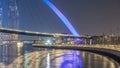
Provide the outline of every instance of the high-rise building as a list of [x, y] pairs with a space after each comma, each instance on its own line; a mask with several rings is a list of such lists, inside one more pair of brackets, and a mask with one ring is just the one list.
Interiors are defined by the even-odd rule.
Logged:
[[[0, 1], [0, 29], [2, 26], [2, 3]], [[2, 33], [0, 33], [0, 40], [2, 40]]]
[[19, 20], [18, 18], [19, 14], [17, 6], [16, 1], [17, 0], [9, 0], [8, 5], [9, 3], [8, 8], [8, 28], [18, 29], [19, 25], [19, 22], [18, 24]]
[[[19, 28], [19, 19], [18, 18], [19, 14], [17, 6], [16, 0], [9, 0], [8, 5], [8, 28], [17, 29]], [[18, 35], [16, 34], [12, 34], [8, 37], [13, 40], [17, 40], [18, 39]]]
[[2, 6], [0, 1], [0, 27], [2, 27]]
[[[19, 28], [19, 18], [18, 20], [19, 14], [17, 6], [16, 0], [1, 0], [0, 3], [0, 27], [6, 28], [17, 29]], [[2, 38], [0, 39], [5, 40], [18, 40], [18, 35], [16, 34], [3, 34], [1, 33]]]

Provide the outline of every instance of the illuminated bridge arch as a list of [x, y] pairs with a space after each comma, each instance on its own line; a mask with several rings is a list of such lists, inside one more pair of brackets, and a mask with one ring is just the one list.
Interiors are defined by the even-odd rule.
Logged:
[[71, 32], [73, 35], [79, 36], [78, 32], [77, 32], [70, 22], [62, 13], [61, 11], [60, 13], [60, 10], [56, 8], [56, 6], [48, 0], [42, 0], [54, 11], [61, 20], [67, 27]]

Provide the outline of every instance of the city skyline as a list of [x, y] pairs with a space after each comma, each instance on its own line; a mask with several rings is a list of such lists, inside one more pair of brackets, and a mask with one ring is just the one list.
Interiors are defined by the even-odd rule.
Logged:
[[[7, 28], [18, 29], [19, 27], [19, 17], [18, 19], [19, 15], [19, 12], [18, 12], [16, 0], [3, 0], [5, 1], [1, 0], [0, 3], [0, 27]], [[7, 40], [14, 39], [14, 40], [18, 39], [18, 35], [14, 34], [2, 34], [1, 32], [0, 36], [1, 34], [0, 39], [3, 40]]]
[[[92, 1], [85, 0], [87, 1], [75, 0], [77, 1], [69, 0], [59, 0], [61, 1], [54, 0], [50, 0], [68, 19], [75, 28], [79, 33], [79, 34], [84, 35], [88, 34], [89, 35], [100, 35], [104, 33], [105, 34], [110, 34], [119, 32], [120, 25], [119, 21], [120, 16], [120, 12], [119, 14], [120, 8], [119, 10], [120, 4], [119, 6], [120, 1], [111, 1], [113, 0], [106, 1], [108, 0], [104, 1], [105, 0], [98, 1], [90, 0]], [[62, 22], [57, 16], [43, 1], [43, 0], [25, 0], [19, 0], [21, 1], [17, 1], [19, 11], [20, 15], [20, 29], [30, 30], [35, 31], [45, 32], [56, 33], [70, 33], [70, 32], [67, 27], [63, 24], [60, 22]]]

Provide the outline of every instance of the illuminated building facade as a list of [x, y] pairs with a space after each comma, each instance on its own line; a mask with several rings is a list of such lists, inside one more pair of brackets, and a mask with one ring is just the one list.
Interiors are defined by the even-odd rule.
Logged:
[[2, 6], [0, 1], [0, 27], [2, 27]]
[[[16, 2], [16, 0], [9, 0], [9, 4], [8, 7], [9, 5], [8, 12], [8, 28], [17, 29], [18, 29], [19, 25], [19, 19], [18, 18], [19, 14]], [[18, 39], [18, 35], [16, 34], [11, 34], [10, 37], [10, 39], [17, 40]]]
[[19, 16], [18, 8], [17, 7], [16, 0], [9, 0], [9, 4], [8, 13], [8, 28], [18, 29], [19, 25], [18, 21], [19, 22], [18, 16]]
[[[0, 29], [2, 26], [2, 3], [0, 1]], [[2, 33], [0, 33], [0, 40], [2, 40]]]
[[[16, 1], [17, 0], [1, 0], [0, 3], [0, 27], [8, 28], [17, 29], [19, 28], [19, 18], [18, 20], [19, 14], [17, 6]], [[4, 40], [18, 40], [18, 35], [16, 34], [3, 34], [0, 36], [4, 37], [0, 39]]]

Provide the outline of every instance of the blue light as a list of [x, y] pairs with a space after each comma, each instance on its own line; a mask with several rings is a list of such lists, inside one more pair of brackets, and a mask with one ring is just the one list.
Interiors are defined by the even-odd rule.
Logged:
[[[54, 61], [55, 63], [57, 59], [61, 59], [61, 61], [57, 63], [60, 63], [59, 68], [83, 68], [82, 65], [83, 62], [82, 57], [80, 53], [75, 51], [74, 51], [67, 53], [63, 53], [62, 55], [56, 56], [49, 61], [51, 61], [51, 65], [52, 63], [55, 68], [56, 68], [56, 65], [54, 65]], [[58, 68], [58, 65], [57, 66]]]
[[67, 18], [59, 11], [61, 10], [59, 10], [48, 0], [44, 0], [45, 3], [54, 11], [61, 20], [67, 27], [71, 32], [73, 35], [79, 36], [79, 35], [75, 29], [71, 24]]
[[74, 43], [77, 44], [81, 44], [83, 40], [80, 38], [78, 38], [74, 40]]
[[[61, 68], [82, 68], [82, 56], [80, 55], [76, 55], [78, 54], [74, 51], [70, 54], [66, 54], [66, 52], [63, 56], [62, 54], [63, 58], [63, 61], [60, 67]], [[70, 59], [69, 60], [69, 58], [70, 58]]]

